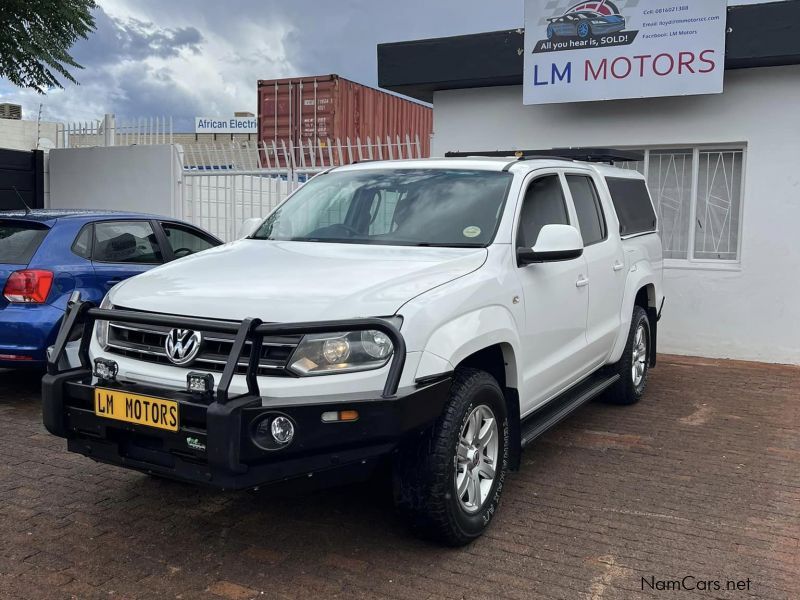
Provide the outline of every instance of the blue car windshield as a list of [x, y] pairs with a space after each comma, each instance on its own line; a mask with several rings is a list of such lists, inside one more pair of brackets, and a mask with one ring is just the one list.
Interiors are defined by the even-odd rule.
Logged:
[[267, 240], [302, 241], [413, 246], [484, 247], [493, 240], [513, 176], [509, 173], [479, 170], [431, 169], [376, 169], [333, 172], [318, 176], [306, 184], [269, 216], [252, 238]]
[[0, 220], [0, 264], [27, 265], [50, 229], [45, 226], [35, 223], [27, 223], [18, 221]]

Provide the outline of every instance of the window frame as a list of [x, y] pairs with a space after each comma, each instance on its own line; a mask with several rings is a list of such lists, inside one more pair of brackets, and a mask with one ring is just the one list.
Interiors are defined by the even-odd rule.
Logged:
[[600, 194], [600, 189], [593, 173], [586, 171], [578, 171], [568, 170], [563, 172], [565, 189], [569, 194], [569, 198], [575, 211], [576, 217], [577, 228], [583, 240], [583, 233], [580, 226], [580, 221], [575, 200], [570, 187], [568, 178], [571, 176], [576, 177], [584, 177], [590, 181], [594, 194], [594, 203], [596, 208], [599, 212], [600, 222], [603, 234], [602, 238], [588, 244], [584, 241], [584, 249], [608, 241], [609, 237], [609, 232], [608, 221], [605, 212]]
[[544, 177], [555, 176], [559, 180], [562, 190], [562, 197], [568, 222], [567, 224], [574, 227], [577, 220], [577, 216], [574, 211], [574, 207], [571, 196], [566, 188], [566, 182], [563, 169], [532, 170], [523, 182], [521, 187], [515, 216], [513, 226], [513, 236], [512, 245], [515, 255], [518, 248], [528, 248], [518, 244], [523, 210], [528, 190], [535, 181]]
[[[748, 153], [748, 146], [746, 142], [726, 142], [728, 143], [680, 144], [642, 146], [630, 148], [643, 152], [642, 170], [634, 169], [643, 174], [649, 191], [650, 152], [668, 152], [672, 150], [691, 150], [692, 160], [691, 185], [689, 211], [689, 226], [686, 258], [664, 258], [664, 267], [674, 269], [715, 270], [741, 271], [742, 265], [744, 209], [746, 205], [746, 180]], [[738, 214], [738, 227], [735, 259], [721, 259], [695, 258], [695, 241], [699, 185], [700, 153], [709, 152], [741, 152], [742, 162]], [[659, 208], [651, 192], [651, 198], [656, 209], [659, 234], [662, 226]]]
[[[170, 261], [166, 258], [162, 235], [165, 236], [158, 225], [156, 221], [149, 219], [122, 218], [118, 219], [106, 219], [93, 222], [91, 262], [106, 265], [132, 265], [149, 266], [153, 267], [165, 264]], [[161, 260], [157, 262], [119, 262], [100, 260], [95, 256], [97, 239], [96, 228], [99, 225], [108, 224], [111, 223], [144, 223], [149, 225], [153, 231], [159, 251], [161, 255]]]

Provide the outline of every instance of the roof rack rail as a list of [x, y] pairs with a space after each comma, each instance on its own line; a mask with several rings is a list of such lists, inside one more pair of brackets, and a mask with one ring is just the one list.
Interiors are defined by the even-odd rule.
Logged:
[[476, 156], [487, 157], [515, 157], [518, 161], [548, 158], [549, 159], [605, 163], [624, 162], [636, 162], [644, 160], [644, 152], [609, 148], [601, 148], [587, 147], [585, 148], [559, 148], [532, 150], [518, 150], [471, 152], [446, 152], [445, 157], [463, 158]]

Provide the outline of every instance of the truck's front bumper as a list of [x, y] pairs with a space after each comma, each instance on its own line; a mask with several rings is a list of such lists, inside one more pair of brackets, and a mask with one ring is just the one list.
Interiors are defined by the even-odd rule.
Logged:
[[[43, 380], [43, 421], [49, 432], [68, 440], [68, 449], [96, 460], [166, 477], [226, 489], [244, 489], [298, 477], [319, 476], [326, 471], [369, 466], [394, 449], [405, 438], [430, 426], [441, 412], [450, 387], [450, 378], [409, 389], [401, 389], [391, 398], [360, 394], [344, 397], [325, 397], [316, 402], [293, 405], [253, 396], [234, 397], [224, 403], [206, 402], [188, 393], [161, 390], [133, 384], [116, 384], [102, 387], [178, 401], [181, 417], [178, 431], [174, 432], [113, 420], [95, 414], [93, 377], [87, 369], [46, 375]], [[263, 450], [253, 439], [253, 425], [269, 413], [278, 413], [289, 418], [294, 425], [295, 435], [291, 443], [279, 450]], [[359, 419], [349, 422], [322, 422], [322, 412], [356, 410]]]

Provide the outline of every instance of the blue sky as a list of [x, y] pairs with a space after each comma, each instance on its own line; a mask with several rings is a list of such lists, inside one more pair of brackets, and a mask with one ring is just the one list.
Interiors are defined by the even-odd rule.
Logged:
[[[335, 73], [371, 86], [377, 84], [376, 45], [383, 42], [444, 36], [521, 27], [523, 23], [524, 0], [260, 0], [99, 0], [96, 13], [97, 31], [74, 47], [73, 54], [86, 69], [75, 73], [81, 85], [66, 85], [64, 90], [53, 90], [44, 96], [15, 88], [0, 78], [0, 102], [22, 103], [25, 118], [34, 119], [41, 102], [43, 119], [62, 121], [94, 120], [111, 111], [123, 118], [174, 116], [180, 130], [192, 131], [194, 116], [226, 115], [238, 110], [256, 111], [256, 83], [258, 79]], [[763, 0], [731, 0], [729, 4], [755, 3]]]

